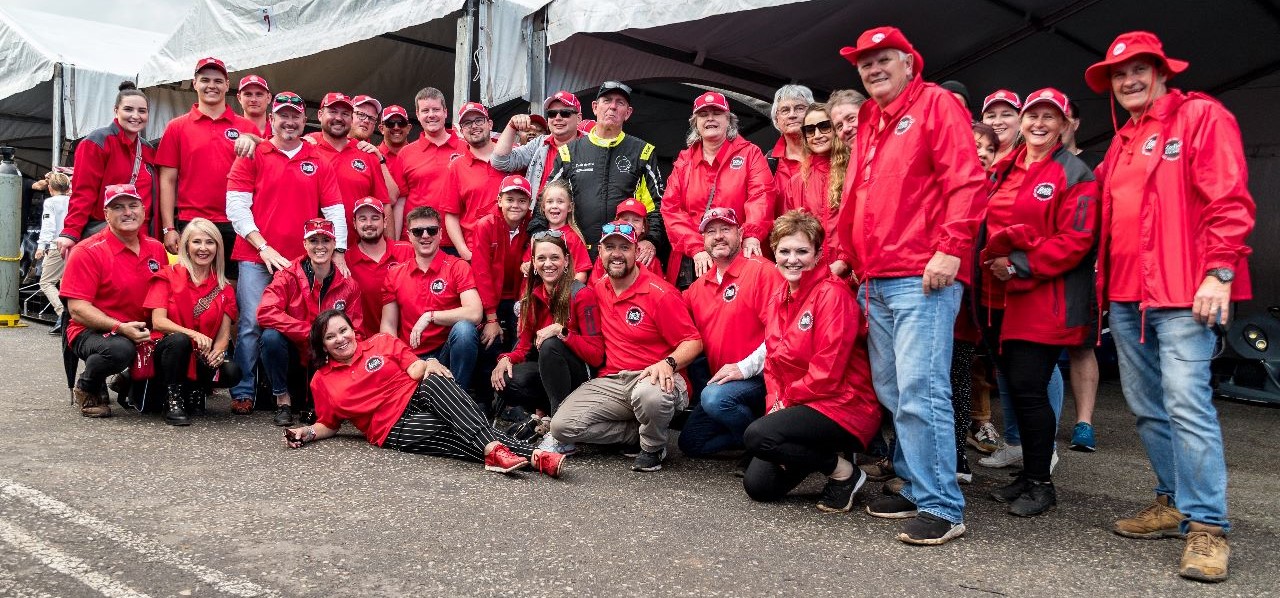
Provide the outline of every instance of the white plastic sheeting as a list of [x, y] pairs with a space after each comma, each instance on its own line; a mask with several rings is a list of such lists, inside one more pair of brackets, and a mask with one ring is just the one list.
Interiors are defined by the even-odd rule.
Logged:
[[542, 98], [528, 98], [529, 77], [533, 28], [532, 24], [533, 15], [552, 0], [483, 0], [477, 10], [481, 27], [476, 59], [479, 66], [480, 101], [490, 107], [521, 96], [538, 102]]

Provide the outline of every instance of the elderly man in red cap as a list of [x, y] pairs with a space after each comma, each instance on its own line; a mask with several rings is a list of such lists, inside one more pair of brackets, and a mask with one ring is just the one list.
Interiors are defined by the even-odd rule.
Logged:
[[584, 135], [578, 128], [582, 120], [581, 104], [577, 97], [570, 92], [561, 90], [547, 98], [542, 105], [549, 134], [537, 136], [532, 141], [521, 144], [518, 135], [534, 127], [536, 115], [515, 115], [508, 122], [497, 142], [492, 158], [493, 166], [505, 172], [522, 172], [532, 182], [532, 196], [537, 199], [542, 186], [551, 175], [551, 167], [555, 160], [558, 148]]
[[1097, 278], [1101, 308], [1110, 310], [1110, 324], [1117, 348], [1122, 386], [1156, 477], [1155, 502], [1135, 516], [1115, 522], [1114, 532], [1134, 538], [1187, 537], [1179, 574], [1200, 581], [1226, 580], [1230, 550], [1225, 535], [1229, 528], [1226, 505], [1227, 480], [1222, 435], [1212, 397], [1210, 365], [1217, 340], [1214, 330], [1227, 324], [1231, 302], [1251, 298], [1247, 259], [1252, 250], [1244, 243], [1255, 224], [1255, 205], [1247, 187], [1247, 170], [1237, 121], [1219, 102], [1201, 93], [1184, 93], [1166, 86], [1169, 79], [1187, 68], [1188, 63], [1165, 56], [1160, 40], [1150, 32], [1123, 33], [1111, 44], [1104, 59], [1086, 69], [1085, 80], [1096, 93], [1108, 92], [1131, 117], [1120, 127], [1097, 173], [1102, 191], [1102, 219]]
[[855, 46], [842, 49], [841, 54], [855, 65], [871, 100], [861, 106], [839, 223], [841, 245], [853, 255], [852, 270], [860, 284], [859, 303], [867, 307], [869, 354], [877, 397], [892, 414], [899, 439], [893, 454], [894, 470], [906, 481], [900, 492], [872, 502], [866, 509], [875, 517], [908, 519], [897, 539], [916, 545], [938, 545], [964, 534], [964, 500], [957, 482], [950, 372], [954, 324], [971, 262], [977, 226], [985, 205], [983, 173], [974, 150], [968, 114], [949, 92], [922, 79], [923, 58], [896, 27], [877, 27], [862, 33]]

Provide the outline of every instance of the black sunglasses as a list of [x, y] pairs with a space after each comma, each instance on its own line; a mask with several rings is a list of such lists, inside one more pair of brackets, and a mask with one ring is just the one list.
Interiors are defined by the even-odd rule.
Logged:
[[440, 226], [413, 227], [409, 229], [411, 234], [416, 237], [421, 237], [425, 235], [431, 237], [436, 236], [440, 231]]
[[832, 133], [833, 128], [831, 120], [825, 120], [815, 124], [809, 125], [802, 125], [801, 130], [804, 136], [813, 136], [817, 131], [826, 134]]
[[563, 109], [553, 109], [545, 111], [545, 117], [549, 119], [557, 117], [564, 118], [569, 118], [579, 113], [578, 111], [571, 109], [565, 108]]
[[389, 128], [406, 128], [410, 126], [409, 122], [402, 120], [391, 120], [384, 122], [384, 125]]

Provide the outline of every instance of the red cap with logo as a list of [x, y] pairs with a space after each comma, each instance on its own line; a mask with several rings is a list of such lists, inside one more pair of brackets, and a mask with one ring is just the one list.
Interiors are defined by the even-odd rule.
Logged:
[[381, 111], [381, 121], [384, 122], [395, 116], [399, 116], [403, 118], [407, 121], [409, 120], [407, 112], [402, 106], [396, 105], [390, 105]]
[[260, 76], [251, 74], [246, 76], [241, 79], [238, 86], [238, 90], [243, 90], [249, 86], [256, 85], [262, 87], [265, 91], [270, 92], [270, 89], [266, 80]]
[[375, 113], [380, 114], [382, 111], [382, 107], [379, 101], [371, 96], [365, 95], [357, 95], [352, 99], [353, 108], [366, 104], [371, 104], [375, 109]]
[[698, 229], [699, 233], [704, 232], [709, 225], [714, 222], [724, 222], [733, 226], [738, 226], [739, 224], [736, 217], [736, 213], [734, 209], [725, 207], [716, 207], [706, 211], [701, 220]]
[[581, 133], [586, 134], [590, 133], [594, 129], [596, 125], [596, 121], [591, 119], [585, 119], [579, 123], [578, 129]]
[[114, 200], [121, 197], [129, 197], [141, 199], [134, 184], [119, 184], [115, 185], [109, 185], [104, 188], [104, 207], [108, 205]]
[[370, 196], [366, 196], [356, 201], [353, 206], [352, 211], [353, 216], [357, 213], [359, 209], [367, 207], [375, 210], [380, 214], [385, 215], [385, 207], [382, 201]]
[[300, 96], [292, 92], [286, 91], [277, 94], [274, 98], [271, 109], [273, 113], [277, 113], [285, 109], [293, 109], [301, 112], [305, 112], [305, 103]]
[[1156, 59], [1157, 64], [1165, 71], [1166, 77], [1182, 72], [1189, 66], [1188, 62], [1167, 57], [1164, 52], [1162, 43], [1156, 35], [1145, 31], [1134, 31], [1119, 35], [1112, 43], [1103, 60], [1088, 67], [1085, 73], [1086, 84], [1094, 91], [1101, 94], [1110, 88], [1110, 67], [1127, 61], [1138, 56], [1145, 55]]
[[458, 113], [458, 119], [460, 120], [469, 113], [475, 112], [480, 114], [487, 118], [489, 117], [488, 110], [482, 104], [475, 102], [466, 102], [460, 109]]
[[717, 92], [708, 91], [697, 97], [693, 104], [693, 112], [695, 113], [704, 108], [713, 108], [725, 111], [729, 111], [729, 105], [724, 95]]
[[531, 185], [530, 181], [525, 177], [518, 175], [508, 175], [501, 181], [499, 193], [503, 193], [516, 190], [524, 192], [527, 196], [532, 196]]
[[321, 104], [321, 108], [325, 108], [339, 104], [346, 104], [348, 108], [355, 109], [351, 98], [340, 92], [329, 92], [323, 98]]
[[197, 74], [202, 70], [206, 68], [214, 68], [220, 71], [225, 76], [227, 76], [228, 72], [224, 62], [222, 60], [212, 57], [207, 57], [199, 60], [195, 68], [194, 73]]
[[1014, 92], [1004, 89], [1000, 89], [990, 94], [984, 98], [980, 112], [985, 112], [992, 105], [996, 103], [1002, 102], [1010, 104], [1015, 110], [1019, 110], [1023, 107], [1022, 102], [1018, 95]]
[[1027, 96], [1026, 101], [1021, 110], [1023, 114], [1033, 106], [1040, 103], [1049, 103], [1058, 109], [1064, 116], [1067, 114], [1068, 98], [1060, 91], [1054, 88], [1046, 88], [1035, 91]]
[[638, 232], [634, 225], [621, 221], [613, 221], [602, 226], [600, 242], [603, 243], [607, 238], [615, 236], [620, 237], [632, 243], [636, 243], [638, 238]]
[[321, 234], [328, 235], [331, 239], [336, 239], [333, 223], [327, 219], [319, 218], [313, 218], [304, 223], [304, 240], [316, 235]]
[[581, 105], [580, 101], [574, 94], [567, 91], [562, 90], [556, 92], [545, 100], [543, 107], [544, 112], [550, 109], [550, 105], [554, 102], [559, 102], [580, 112], [581, 110]]
[[628, 213], [644, 217], [647, 215], [648, 211], [644, 204], [633, 198], [628, 198], [618, 204], [614, 217], [620, 217], [624, 214]]
[[922, 55], [915, 49], [899, 29], [889, 26], [871, 28], [860, 35], [855, 46], [846, 46], [840, 50], [840, 54], [856, 67], [861, 54], [869, 51], [889, 48], [900, 50], [913, 56], [913, 67], [916, 74], [923, 72], [924, 62]]
[[537, 114], [530, 114], [529, 117], [530, 122], [538, 125], [544, 128], [549, 130], [549, 125], [545, 117], [541, 115]]

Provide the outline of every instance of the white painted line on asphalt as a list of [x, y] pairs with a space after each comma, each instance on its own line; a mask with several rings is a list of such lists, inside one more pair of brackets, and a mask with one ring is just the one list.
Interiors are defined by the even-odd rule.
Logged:
[[98, 572], [83, 561], [67, 554], [35, 538], [21, 528], [0, 518], [0, 539], [22, 552], [38, 560], [47, 567], [70, 577], [109, 598], [149, 598], [146, 594], [136, 591], [104, 574]]
[[139, 554], [146, 560], [174, 567], [192, 574], [221, 593], [250, 598], [260, 597], [271, 598], [280, 596], [276, 592], [258, 585], [246, 579], [233, 576], [193, 562], [189, 558], [178, 553], [168, 546], [78, 510], [37, 490], [0, 477], [0, 494], [26, 502], [45, 514], [50, 514], [108, 537], [114, 542]]

